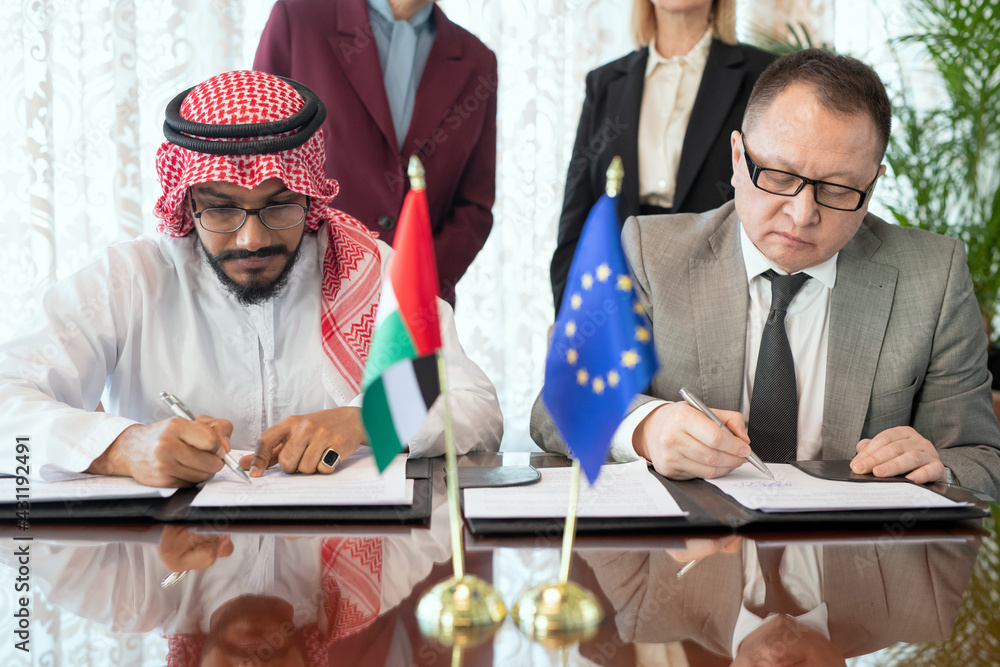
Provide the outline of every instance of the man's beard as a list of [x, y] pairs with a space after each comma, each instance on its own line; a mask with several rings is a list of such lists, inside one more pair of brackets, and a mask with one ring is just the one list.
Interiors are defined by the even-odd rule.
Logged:
[[[199, 245], [209, 265], [223, 285], [237, 300], [241, 305], [248, 306], [264, 302], [278, 296], [287, 283], [297, 259], [301, 248], [301, 241], [296, 247], [294, 251], [290, 253], [285, 245], [281, 244], [262, 248], [258, 251], [238, 250], [225, 251], [216, 256], [211, 254], [199, 238]], [[235, 281], [226, 273], [222, 265], [224, 261], [236, 259], [261, 258], [285, 254], [288, 258], [285, 265], [279, 274], [271, 281], [267, 283], [260, 281], [257, 270], [249, 270], [249, 280], [244, 284]]]

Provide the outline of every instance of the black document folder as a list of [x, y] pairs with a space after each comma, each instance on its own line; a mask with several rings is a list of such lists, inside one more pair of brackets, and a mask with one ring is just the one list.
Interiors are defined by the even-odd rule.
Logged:
[[[722, 526], [716, 517], [692, 499], [678, 487], [677, 483], [653, 473], [666, 487], [682, 509], [688, 512], [688, 516], [664, 517], [623, 517], [609, 518], [577, 517], [577, 535], [597, 535], [611, 533], [627, 533], [694, 532], [706, 530], [716, 530]], [[565, 522], [563, 518], [522, 518], [498, 519], [465, 518], [469, 531], [476, 536], [536, 536], [549, 538], [561, 536]]]
[[[604, 518], [577, 518], [577, 533], [583, 535], [635, 533], [693, 533], [710, 531], [783, 530], [858, 528], [862, 526], [895, 532], [920, 526], [930, 526], [989, 516], [989, 504], [963, 488], [936, 484], [925, 487], [956, 501], [972, 503], [964, 507], [806, 512], [766, 512], [745, 507], [714, 486], [702, 480], [673, 481], [665, 479], [651, 470], [672, 495], [680, 507], [690, 514], [682, 517]], [[558, 536], [563, 529], [564, 519], [466, 519], [470, 532], [477, 537], [515, 535]], [[843, 480], [850, 476], [849, 461], [805, 461], [794, 464], [804, 471], [818, 477]], [[853, 475], [852, 480], [860, 482], [875, 481], [875, 477]], [[895, 483], [913, 483], [896, 478]], [[537, 468], [546, 464], [532, 461]]]
[[[700, 503], [693, 500], [684, 490], [684, 482], [679, 483], [662, 477], [650, 469], [651, 473], [664, 485], [677, 502], [681, 509], [688, 512], [688, 516], [666, 517], [626, 517], [608, 518], [578, 517], [576, 533], [580, 535], [627, 534], [651, 534], [669, 532], [686, 533], [710, 530], [716, 532], [725, 527], [714, 514]], [[539, 536], [548, 538], [561, 535], [564, 527], [565, 518], [471, 518], [465, 517], [469, 531], [476, 537], [494, 537], [513, 536], [526, 537]], [[570, 459], [561, 456], [545, 454], [532, 454], [531, 463], [535, 468], [564, 467], [571, 465]], [[483, 455], [482, 460], [492, 462], [493, 458]]]
[[[319, 522], [345, 524], [428, 524], [430, 519], [432, 502], [431, 460], [425, 459], [408, 459], [405, 476], [414, 481], [413, 505], [341, 506], [272, 506], [262, 505], [231, 507], [191, 507], [190, 503], [198, 493], [198, 487], [180, 489], [168, 498], [131, 498], [88, 500], [81, 499], [40, 502], [32, 502], [26, 514], [29, 525], [38, 522], [115, 522], [138, 521], [187, 522], [219, 524], [272, 522], [295, 523]], [[16, 506], [12, 504], [0, 504], [0, 515], [8, 522], [17, 522]]]

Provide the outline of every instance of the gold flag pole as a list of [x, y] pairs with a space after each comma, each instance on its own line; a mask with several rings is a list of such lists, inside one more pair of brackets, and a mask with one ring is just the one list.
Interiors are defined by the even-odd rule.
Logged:
[[446, 447], [446, 466], [447, 488], [454, 574], [455, 580], [460, 580], [465, 576], [463, 539], [459, 500], [459, 495], [457, 469], [457, 459], [454, 444], [448, 397], [446, 386], [446, 373], [444, 357], [440, 350], [436, 354], [443, 409], [444, 432]]
[[561, 646], [586, 639], [595, 633], [603, 617], [603, 610], [592, 592], [568, 580], [576, 525], [576, 516], [580, 479], [580, 461], [573, 458], [569, 503], [563, 536], [559, 578], [539, 585], [530, 589], [521, 595], [511, 612], [512, 620], [526, 636], [552, 646]]
[[580, 476], [580, 464], [578, 459], [574, 458], [572, 465], [572, 474], [568, 509], [563, 538], [560, 568], [559, 583], [563, 585], [568, 584], [572, 552], [575, 536]]
[[[446, 644], [454, 646], [453, 662], [460, 661], [461, 647], [492, 633], [508, 612], [502, 598], [491, 585], [479, 578], [465, 573], [462, 521], [460, 510], [457, 465], [450, 410], [445, 359], [442, 350], [437, 350], [436, 357], [442, 406], [446, 456], [447, 489], [454, 576], [437, 584], [422, 596], [416, 608], [417, 620], [422, 632]], [[414, 154], [409, 161], [408, 174], [412, 191], [426, 189], [423, 166]]]
[[[562, 646], [593, 636], [603, 617], [603, 610], [592, 592], [568, 580], [576, 528], [577, 509], [580, 479], [580, 461], [574, 457], [572, 465], [570, 493], [561, 551], [560, 572], [558, 580], [546, 582], [527, 591], [521, 595], [511, 612], [514, 622], [526, 636], [552, 646]], [[616, 156], [612, 161], [606, 173], [606, 192], [609, 197], [615, 198], [621, 190], [624, 171], [620, 157]]]

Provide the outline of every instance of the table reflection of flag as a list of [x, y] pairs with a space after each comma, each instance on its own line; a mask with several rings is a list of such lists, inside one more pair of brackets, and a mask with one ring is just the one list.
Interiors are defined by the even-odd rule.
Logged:
[[616, 198], [604, 194], [592, 209], [585, 223], [570, 269], [562, 302], [554, 328], [546, 365], [542, 398], [559, 432], [582, 467], [591, 483], [595, 481], [607, 456], [613, 433], [624, 417], [634, 396], [647, 388], [657, 367], [650, 324], [637, 297], [621, 244]]

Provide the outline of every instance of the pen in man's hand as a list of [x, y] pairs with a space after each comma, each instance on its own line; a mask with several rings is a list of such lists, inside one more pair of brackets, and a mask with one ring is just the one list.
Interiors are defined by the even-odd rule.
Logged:
[[161, 580], [161, 588], [165, 589], [173, 586], [186, 576], [188, 571], [182, 571], [178, 572], [171, 572]]
[[[196, 417], [187, 407], [182, 401], [173, 395], [165, 392], [160, 392], [160, 398], [177, 416], [192, 421], [196, 421]], [[225, 464], [246, 482], [252, 484], [251, 479], [245, 470], [242, 469], [230, 452], [226, 452], [223, 458]]]
[[701, 560], [696, 558], [686, 563], [682, 568], [677, 571], [675, 575], [678, 579], [682, 577]]
[[[732, 434], [731, 430], [718, 418], [712, 410], [686, 388], [681, 388], [679, 393], [690, 406], [696, 409], [704, 414], [728, 433]], [[751, 451], [747, 458], [756, 468], [774, 480], [774, 476], [757, 454]]]

